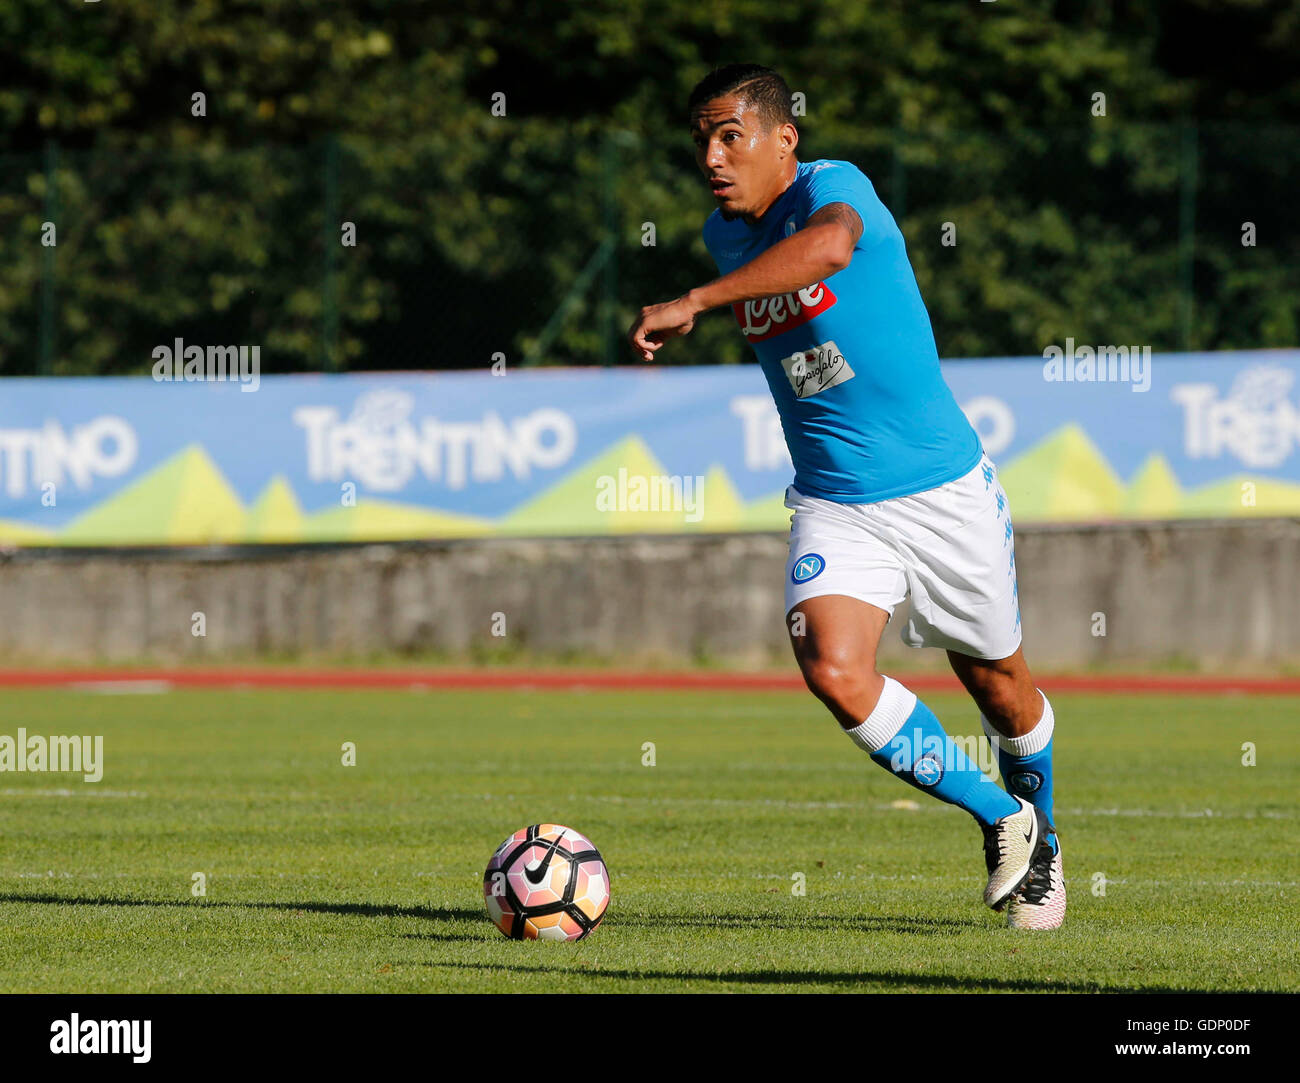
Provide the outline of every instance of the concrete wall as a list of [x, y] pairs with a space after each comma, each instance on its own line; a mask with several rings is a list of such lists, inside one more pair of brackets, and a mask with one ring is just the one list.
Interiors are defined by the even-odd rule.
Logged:
[[[583, 653], [630, 659], [689, 661], [702, 656], [748, 666], [790, 657], [781, 614], [785, 535], [712, 535], [700, 537], [500, 540], [285, 550], [209, 550], [123, 554], [9, 552], [0, 558], [0, 651], [5, 662], [227, 660], [264, 656], [362, 657], [377, 652], [485, 652], [509, 647], [543, 655]], [[1182, 658], [1215, 667], [1300, 662], [1300, 519], [1233, 522], [1017, 529], [1017, 559], [1027, 655], [1036, 666], [1062, 667], [1106, 663], [1125, 668]], [[897, 639], [902, 608], [887, 631], [881, 660], [942, 664], [940, 652], [908, 650]], [[491, 636], [493, 613], [505, 614], [506, 639]], [[191, 634], [195, 612], [204, 613], [206, 637]], [[1094, 635], [1095, 614], [1105, 614], [1105, 637]]]

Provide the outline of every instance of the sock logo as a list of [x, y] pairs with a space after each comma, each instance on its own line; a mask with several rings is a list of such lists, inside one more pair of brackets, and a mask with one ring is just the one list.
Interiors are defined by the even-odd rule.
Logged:
[[937, 752], [929, 751], [917, 760], [912, 769], [913, 776], [919, 785], [925, 787], [933, 787], [942, 779], [944, 771], [942, 761]]
[[1012, 774], [1009, 779], [1011, 788], [1022, 794], [1029, 794], [1037, 791], [1043, 785], [1043, 777], [1040, 773], [1033, 771], [1019, 771]]

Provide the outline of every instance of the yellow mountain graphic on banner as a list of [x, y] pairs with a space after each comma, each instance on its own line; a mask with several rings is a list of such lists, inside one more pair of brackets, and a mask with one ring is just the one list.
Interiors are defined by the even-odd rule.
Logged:
[[7, 520], [0, 520], [0, 545], [27, 546], [37, 546], [57, 543], [58, 539], [55, 532], [35, 527], [19, 522]]
[[701, 492], [697, 507], [699, 518], [695, 521], [685, 521], [684, 526], [686, 530], [706, 532], [725, 532], [741, 530], [745, 511], [744, 503], [723, 467], [715, 463], [705, 475]]
[[244, 510], [239, 498], [201, 446], [191, 444], [113, 496], [78, 517], [61, 532], [58, 541], [68, 544], [188, 544], [225, 543], [239, 540], [244, 530]]
[[245, 525], [245, 540], [256, 543], [288, 543], [302, 540], [304, 524], [303, 511], [288, 481], [281, 475], [275, 475], [263, 490], [247, 513]]
[[741, 529], [752, 531], [788, 531], [791, 525], [790, 520], [793, 512], [784, 505], [786, 491], [784, 488], [777, 493], [756, 499], [745, 506], [741, 522]]
[[778, 529], [788, 524], [788, 513], [781, 504], [785, 490], [779, 495], [775, 514], [765, 498], [757, 512], [742, 499], [725, 469], [715, 462], [704, 476], [702, 494], [696, 490], [696, 478], [671, 477], [640, 436], [631, 435], [584, 463], [542, 493], [513, 510], [499, 525], [500, 534], [544, 534], [567, 533], [586, 535], [696, 531], [707, 532]]
[[1254, 478], [1240, 475], [1192, 490], [1185, 493], [1178, 513], [1183, 517], [1206, 518], [1239, 517], [1271, 517], [1300, 515], [1300, 485], [1268, 479]]
[[999, 477], [1009, 499], [1016, 522], [1070, 521], [1118, 518], [1122, 510], [1124, 487], [1106, 460], [1079, 425], [1070, 423], [1057, 430], [1037, 445], [999, 469]]
[[1184, 498], [1181, 487], [1168, 462], [1163, 455], [1155, 454], [1148, 457], [1130, 483], [1124, 494], [1123, 511], [1126, 517], [1142, 519], [1165, 519], [1177, 516]]
[[[564, 534], [601, 535], [609, 533], [675, 529], [685, 520], [679, 512], [676, 522], [667, 522], [660, 513], [618, 511], [620, 470], [624, 481], [624, 496], [636, 477], [645, 479], [664, 475], [664, 469], [640, 437], [632, 435], [583, 464], [537, 496], [519, 506], [500, 522], [500, 532], [515, 534]], [[598, 507], [598, 497], [606, 494], [610, 500]]]
[[315, 512], [304, 519], [302, 538], [307, 541], [411, 540], [483, 536], [495, 533], [493, 523], [480, 518], [437, 511], [411, 505], [369, 499], [360, 501], [354, 506], [342, 506]]

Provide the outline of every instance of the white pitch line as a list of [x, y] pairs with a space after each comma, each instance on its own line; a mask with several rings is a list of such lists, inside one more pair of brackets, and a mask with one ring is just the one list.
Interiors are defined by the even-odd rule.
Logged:
[[[1107, 886], [1170, 888], [1203, 887], [1235, 890], [1241, 887], [1269, 887], [1300, 888], [1300, 881], [1277, 881], [1252, 879], [1198, 880], [1167, 880], [1118, 878], [1110, 877], [1105, 880]], [[833, 881], [923, 882], [966, 885], [982, 883], [981, 877], [956, 873], [942, 874], [834, 873], [828, 877]], [[0, 881], [14, 879], [104, 880], [139, 879], [133, 873], [79, 873], [47, 871], [43, 873], [0, 873]], [[790, 881], [787, 873], [742, 873], [727, 871], [714, 871], [709, 874], [710, 879]], [[267, 880], [268, 876], [251, 873], [228, 873], [222, 876], [222, 880]], [[1092, 880], [1087, 874], [1065, 876], [1067, 883], [1076, 885], [1079, 892]], [[410, 875], [418, 878], [456, 879], [456, 874], [418, 871]], [[697, 878], [693, 873], [677, 874], [666, 872], [656, 876], [659, 881]], [[325, 873], [292, 874], [293, 879], [325, 879]], [[283, 879], [287, 874], [277, 873], [276, 878]]]
[[[729, 807], [768, 807], [798, 810], [856, 809], [877, 811], [934, 812], [944, 806], [937, 802], [904, 807], [894, 803], [792, 801], [780, 799], [677, 798], [632, 797], [616, 795], [569, 794], [566, 799], [572, 801], [589, 801], [621, 804], [694, 805]], [[1195, 810], [1125, 809], [1115, 807], [1093, 809], [1073, 808], [1056, 810], [1059, 816], [1149, 817], [1191, 819], [1203, 818], [1226, 819], [1295, 819], [1294, 811], [1273, 810], [1233, 812], [1204, 809]], [[478, 794], [465, 796], [485, 800], [513, 799], [513, 795]]]
[[78, 796], [116, 798], [143, 798], [149, 796], [143, 791], [121, 791], [95, 788], [94, 784], [87, 784], [87, 789], [42, 789], [12, 788], [0, 789], [0, 796], [34, 797], [74, 797]]
[[[112, 880], [128, 879], [137, 880], [142, 879], [138, 874], [125, 872], [111, 873], [79, 873], [49, 870], [43, 873], [35, 872], [0, 873], [0, 881], [9, 879]], [[245, 880], [264, 881], [271, 878], [271, 874], [265, 874], [238, 872], [221, 873], [221, 881]], [[280, 872], [273, 874], [276, 879], [328, 879], [327, 873], [302, 873], [288, 874]]]
[[1273, 810], [1234, 812], [1217, 811], [1212, 809], [1182, 810], [1100, 808], [1098, 809], [1066, 809], [1058, 810], [1059, 815], [1070, 816], [1145, 817], [1178, 818], [1271, 819], [1293, 819], [1297, 814], [1291, 811]]
[[[883, 803], [816, 801], [792, 801], [784, 799], [740, 799], [679, 797], [663, 798], [616, 795], [570, 794], [565, 797], [566, 801], [665, 806], [692, 806], [784, 809], [798, 811], [847, 810], [873, 811], [936, 812], [942, 807], [939, 803]], [[1297, 813], [1288, 810], [1226, 811], [1207, 809], [1179, 810], [1108, 807], [1104, 808], [1069, 808], [1056, 810], [1059, 817], [1285, 820], [1296, 819]], [[0, 789], [0, 796], [29, 797], [67, 797], [146, 798], [147, 792], [100, 789], [88, 784], [85, 789], [36, 789], [14, 788]], [[482, 801], [517, 800], [516, 795], [482, 793], [443, 796]], [[291, 794], [292, 797], [312, 799], [315, 795]]]
[[[1235, 888], [1243, 886], [1262, 887], [1300, 887], [1300, 881], [1275, 881], [1252, 879], [1203, 880], [1168, 880], [1134, 879], [1108, 877], [1105, 881], [1107, 887], [1116, 886], [1186, 887], [1191, 886], [1222, 888]], [[928, 881], [946, 883], [981, 883], [983, 878], [958, 874], [926, 875], [918, 874], [846, 873], [835, 873], [828, 878], [836, 880]], [[710, 874], [711, 877], [722, 878], [775, 880], [789, 882], [789, 876], [783, 873], [749, 874], [719, 872]], [[1091, 877], [1085, 874], [1065, 876], [1066, 882], [1082, 885], [1091, 883]]]

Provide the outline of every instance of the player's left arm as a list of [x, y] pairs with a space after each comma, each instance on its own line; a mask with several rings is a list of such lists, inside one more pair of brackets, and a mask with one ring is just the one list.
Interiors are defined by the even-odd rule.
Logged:
[[739, 302], [788, 293], [808, 287], [847, 267], [864, 227], [856, 210], [847, 203], [833, 202], [818, 209], [807, 220], [803, 228], [769, 248], [747, 264], [669, 302], [644, 308], [627, 335], [635, 353], [644, 361], [652, 360], [654, 353], [667, 339], [689, 333], [697, 316], [712, 309]]

